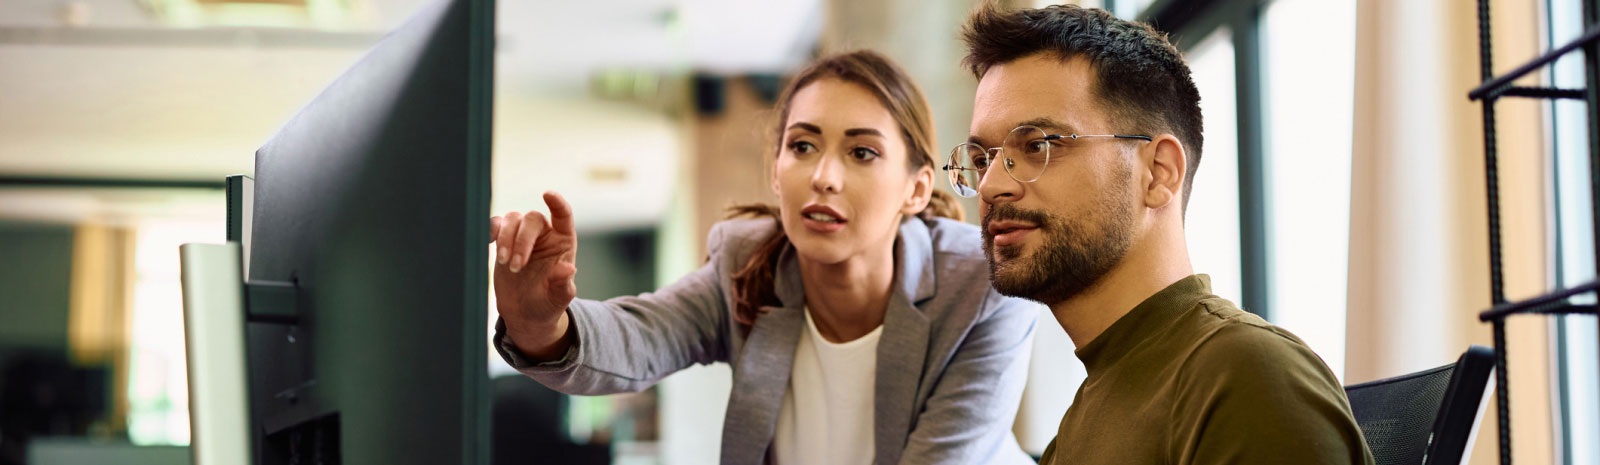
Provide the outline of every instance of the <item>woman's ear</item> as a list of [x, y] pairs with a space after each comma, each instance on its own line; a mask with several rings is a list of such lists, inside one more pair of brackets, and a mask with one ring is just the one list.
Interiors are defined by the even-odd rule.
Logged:
[[1163, 208], [1177, 201], [1181, 206], [1182, 202], [1184, 180], [1188, 171], [1185, 149], [1177, 138], [1170, 134], [1162, 134], [1149, 143], [1141, 152], [1140, 160], [1144, 162], [1146, 166], [1144, 201], [1146, 207], [1153, 209]]
[[770, 166], [769, 177], [769, 184], [773, 194], [781, 198], [781, 192], [778, 173], [779, 159], [781, 156], [781, 147], [776, 156], [770, 157], [768, 165]]
[[934, 187], [934, 171], [931, 166], [925, 165], [913, 174], [913, 182], [908, 187], [905, 202], [901, 210], [902, 215], [916, 215], [926, 208], [931, 198]]

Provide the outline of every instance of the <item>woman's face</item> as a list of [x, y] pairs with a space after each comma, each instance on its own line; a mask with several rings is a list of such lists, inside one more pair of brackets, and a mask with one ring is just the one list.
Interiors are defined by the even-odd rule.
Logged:
[[893, 242], [901, 215], [915, 214], [926, 205], [934, 177], [930, 166], [914, 172], [908, 170], [909, 151], [895, 118], [866, 87], [834, 78], [823, 78], [806, 85], [792, 96], [772, 180], [774, 192], [778, 195], [784, 230], [803, 258], [826, 264], [836, 264]]

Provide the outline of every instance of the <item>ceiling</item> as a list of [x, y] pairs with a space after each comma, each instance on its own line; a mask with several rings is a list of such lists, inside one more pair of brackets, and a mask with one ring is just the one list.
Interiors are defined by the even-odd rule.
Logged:
[[[391, 29], [428, 2], [421, 0], [354, 0], [349, 21], [317, 28], [209, 27], [173, 24], [136, 0], [6, 0], [0, 3], [0, 175], [206, 180], [253, 171], [253, 152], [290, 116]], [[510, 0], [498, 2], [495, 138], [495, 211], [540, 209], [539, 193], [553, 189], [566, 193], [587, 229], [614, 229], [655, 224], [667, 209], [688, 132], [658, 106], [597, 99], [589, 90], [597, 74], [620, 71], [649, 75], [681, 76], [693, 70], [716, 73], [780, 72], [801, 64], [818, 38], [822, 13], [820, 0], [744, 1], [726, 0]], [[58, 217], [94, 217], [116, 207], [86, 201], [60, 202]], [[0, 195], [0, 215], [39, 209], [18, 207], [24, 197]]]

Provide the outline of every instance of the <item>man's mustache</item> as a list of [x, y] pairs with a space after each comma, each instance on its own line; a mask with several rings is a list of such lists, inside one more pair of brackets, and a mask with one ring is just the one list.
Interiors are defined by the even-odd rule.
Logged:
[[989, 225], [992, 221], [1015, 221], [1031, 223], [1042, 229], [1046, 228], [1050, 223], [1050, 216], [1042, 211], [1022, 209], [1008, 203], [991, 207], [982, 220], [982, 232], [985, 237], [991, 236]]

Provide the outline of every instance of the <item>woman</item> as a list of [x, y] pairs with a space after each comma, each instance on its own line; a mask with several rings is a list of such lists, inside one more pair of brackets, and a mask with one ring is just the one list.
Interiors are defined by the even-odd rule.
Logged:
[[709, 260], [703, 267], [655, 293], [597, 301], [575, 299], [575, 239], [571, 209], [559, 194], [545, 193], [551, 217], [534, 212], [493, 218], [492, 237], [499, 243], [494, 283], [500, 316], [494, 344], [512, 367], [554, 389], [571, 394], [593, 395], [642, 390], [691, 363], [727, 362], [733, 367], [733, 383], [722, 434], [722, 463], [1020, 463], [1026, 461], [1010, 432], [1023, 386], [1036, 311], [1030, 304], [1000, 296], [990, 288], [978, 228], [952, 220], [961, 213], [951, 197], [934, 189], [933, 126], [925, 98], [904, 72], [877, 53], [861, 51], [824, 58], [798, 73], [781, 96], [771, 184], [780, 205], [741, 209], [771, 217], [719, 222], [708, 237]]

